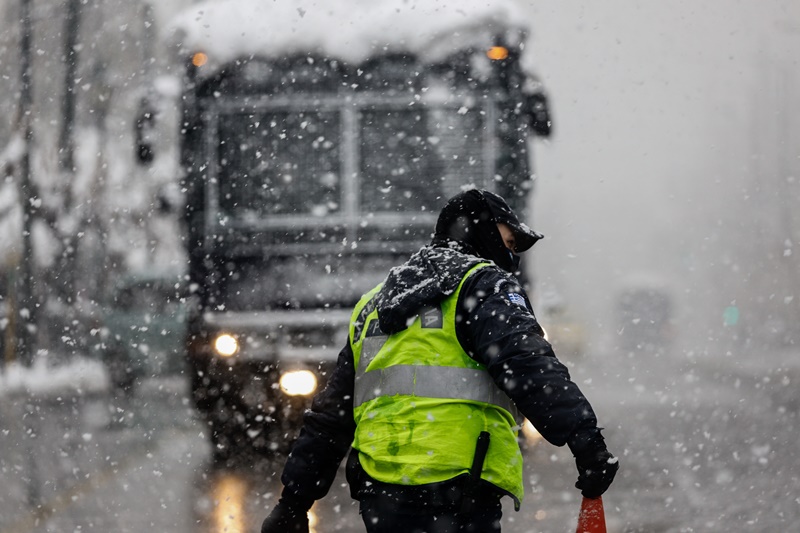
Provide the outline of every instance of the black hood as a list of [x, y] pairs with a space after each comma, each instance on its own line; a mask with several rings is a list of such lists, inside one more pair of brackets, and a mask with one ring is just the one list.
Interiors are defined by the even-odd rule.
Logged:
[[472, 254], [454, 241], [450, 247], [425, 246], [417, 252], [403, 265], [391, 269], [378, 295], [377, 306], [381, 330], [388, 335], [404, 330], [408, 325], [409, 320], [413, 320], [422, 307], [437, 304], [447, 297], [453, 294], [466, 272], [484, 260]]
[[456, 241], [464, 245], [474, 254], [494, 262], [506, 271], [514, 272], [514, 259], [505, 245], [496, 224], [505, 223], [511, 228], [517, 243], [516, 252], [524, 252], [544, 236], [535, 232], [521, 222], [502, 197], [489, 191], [473, 189], [459, 194], [450, 199], [440, 213], [435, 229], [433, 244], [440, 246], [445, 245], [450, 241]]

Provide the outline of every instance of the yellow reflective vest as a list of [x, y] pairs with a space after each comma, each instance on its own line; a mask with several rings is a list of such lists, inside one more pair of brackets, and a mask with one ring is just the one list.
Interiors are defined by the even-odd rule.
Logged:
[[356, 306], [351, 319], [350, 336], [356, 371], [354, 397], [355, 436], [353, 446], [358, 451], [362, 467], [369, 476], [381, 482], [404, 485], [419, 485], [445, 481], [470, 472], [479, 434], [484, 431], [490, 434], [489, 448], [480, 476], [514, 498], [517, 509], [523, 497], [522, 457], [517, 438], [517, 424], [513, 414], [515, 410], [509, 399], [495, 384], [484, 366], [478, 363], [463, 350], [456, 336], [456, 307], [465, 279], [488, 264], [479, 264], [466, 273], [454, 293], [436, 307], [423, 308], [405, 330], [388, 336], [380, 331], [374, 300], [380, 285], [365, 295]]

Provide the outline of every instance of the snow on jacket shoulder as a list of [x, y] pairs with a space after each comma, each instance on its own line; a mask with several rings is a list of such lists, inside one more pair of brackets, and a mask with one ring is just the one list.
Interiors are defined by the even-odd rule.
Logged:
[[392, 334], [404, 330], [423, 306], [436, 304], [454, 293], [466, 273], [473, 267], [486, 261], [476, 256], [460, 251], [456, 246], [450, 247], [426, 246], [419, 250], [404, 264], [391, 269], [377, 296], [378, 300], [377, 305], [380, 328], [385, 334]]

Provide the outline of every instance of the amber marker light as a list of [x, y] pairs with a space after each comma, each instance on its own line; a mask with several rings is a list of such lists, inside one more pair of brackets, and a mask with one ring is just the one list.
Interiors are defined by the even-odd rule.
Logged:
[[492, 60], [503, 60], [507, 58], [509, 54], [508, 49], [502, 46], [495, 46], [486, 51], [486, 55]]
[[208, 60], [208, 56], [204, 53], [198, 52], [193, 55], [192, 60], [192, 64], [196, 67], [200, 67], [206, 64]]

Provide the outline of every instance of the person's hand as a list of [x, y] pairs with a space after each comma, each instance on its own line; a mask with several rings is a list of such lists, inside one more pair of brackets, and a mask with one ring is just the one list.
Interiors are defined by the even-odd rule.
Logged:
[[261, 528], [261, 533], [309, 533], [309, 522], [307, 512], [311, 506], [300, 500], [283, 496], [264, 521]]
[[576, 456], [576, 464], [579, 474], [578, 479], [575, 485], [581, 492], [584, 497], [591, 498], [598, 498], [609, 488], [619, 468], [619, 460], [604, 448], [594, 451]]
[[591, 427], [580, 429], [573, 434], [567, 442], [575, 458], [579, 476], [575, 485], [581, 492], [584, 497], [591, 498], [598, 498], [609, 488], [619, 468], [619, 460], [608, 451], [604, 439], [601, 434], [601, 428]]

